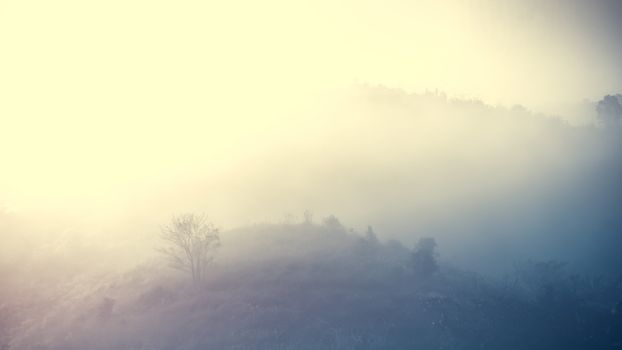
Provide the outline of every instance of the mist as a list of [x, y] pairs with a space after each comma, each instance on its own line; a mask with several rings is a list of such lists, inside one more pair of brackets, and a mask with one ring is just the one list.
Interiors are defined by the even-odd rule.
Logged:
[[[64, 321], [68, 316], [58, 310], [76, 309], [67, 314], [83, 315], [92, 311], [97, 318], [122, 317], [137, 307], [153, 312], [170, 301], [174, 305], [189, 297], [174, 291], [188, 282], [165, 264], [159, 251], [161, 230], [176, 214], [205, 212], [221, 231], [222, 245], [207, 275], [205, 296], [233, 308], [228, 292], [244, 300], [258, 297], [254, 294], [237, 294], [231, 288], [264, 288], [268, 280], [279, 288], [291, 288], [298, 283], [324, 283], [349, 290], [362, 281], [345, 282], [344, 275], [360, 274], [384, 284], [395, 278], [404, 282], [405, 264], [422, 239], [433, 237], [444, 276], [454, 282], [425, 282], [415, 277], [412, 288], [446, 288], [450, 294], [474, 283], [479, 293], [498, 293], [493, 286], [480, 286], [453, 269], [468, 270], [495, 281], [517, 274], [517, 266], [540, 261], [558, 261], [572, 271], [587, 275], [616, 276], [619, 264], [621, 194], [619, 188], [621, 154], [618, 97], [591, 103], [594, 113], [590, 124], [574, 125], [561, 117], [536, 113], [518, 105], [511, 107], [489, 105], [481, 101], [452, 98], [436, 91], [418, 94], [392, 88], [359, 84], [291, 111], [292, 117], [267, 134], [251, 134], [222, 159], [211, 160], [215, 153], [199, 151], [215, 143], [193, 144], [188, 156], [164, 158], [170, 168], [147, 175], [145, 168], [124, 167], [105, 159], [104, 166], [117, 167], [110, 174], [135, 171], [132, 178], [117, 182], [89, 182], [88, 175], [102, 166], [87, 158], [95, 168], [80, 173], [74, 187], [62, 180], [67, 196], [54, 194], [58, 189], [28, 197], [14, 197], [17, 204], [5, 204], [0, 220], [3, 236], [2, 255], [3, 295], [8, 300], [47, 305], [44, 311], [22, 311], [38, 324], [37, 314]], [[15, 348], [31, 348], [45, 334], [57, 346], [96, 346], [86, 340], [101, 336], [96, 329], [83, 326], [78, 339], [60, 341], [65, 328], [44, 332], [42, 328], [8, 326], [5, 336]], [[139, 336], [142, 344], [170, 344], [175, 332], [163, 337], [157, 335], [161, 326], [173, 331], [169, 324], [133, 320], [130, 333], [106, 326], [115, 341], [97, 346], [126, 346]], [[224, 325], [229, 323], [206, 303], [204, 320]], [[71, 302], [46, 304], [66, 292], [85, 296], [70, 296]], [[538, 288], [527, 285], [522, 298], [540, 298]], [[448, 336], [423, 329], [434, 338], [432, 345]], [[17, 316], [9, 302], [7, 324]], [[338, 266], [332, 276], [321, 261]], [[535, 269], [556, 269], [558, 265], [533, 265]], [[295, 270], [303, 274], [291, 281], [286, 276]], [[187, 322], [181, 310], [176, 322]], [[228, 338], [209, 337], [229, 345]], [[245, 323], [234, 323], [235, 327], [256, 327]], [[411, 340], [391, 339], [405, 345]], [[252, 336], [241, 343], [259, 341]], [[502, 339], [506, 330], [496, 330]], [[268, 306], [283, 303], [269, 300]], [[280, 289], [265, 293], [279, 295]], [[54, 285], [54, 292], [43, 290]]]
[[[6, 206], [3, 216], [10, 226], [6, 234], [22, 237], [18, 241], [36, 245], [39, 240], [69, 249], [77, 241], [114, 242], [117, 250], [125, 250], [120, 242], [132, 242], [131, 250], [144, 239], [154, 238], [160, 224], [176, 213], [189, 211], [206, 212], [225, 229], [263, 222], [280, 222], [287, 216], [300, 219], [306, 209], [320, 218], [335, 214], [350, 227], [362, 231], [371, 224], [382, 239], [398, 239], [410, 245], [422, 236], [434, 236], [441, 242], [445, 256], [467, 266], [502, 272], [519, 259], [553, 258], [578, 264], [582, 268], [615, 268], [618, 254], [611, 243], [620, 226], [616, 215], [620, 199], [616, 184], [620, 169], [619, 126], [603, 124], [594, 116], [592, 124], [575, 126], [558, 117], [537, 114], [522, 107], [494, 107], [477, 100], [452, 99], [441, 93], [410, 94], [396, 89], [355, 85], [341, 95], [327, 97], [312, 108], [292, 112], [292, 120], [266, 135], [252, 135], [223, 159], [212, 160], [209, 141], [190, 150], [192, 162], [177, 165], [164, 157], [171, 169], [153, 173], [111, 189], [89, 188], [88, 173], [79, 175], [84, 182], [68, 188], [78, 192], [22, 208]], [[102, 159], [106, 167], [120, 167], [110, 172], [132, 172], [132, 166], [123, 167], [110, 160]], [[109, 185], [97, 177], [98, 184]]]
[[0, 349], [553, 349], [610, 349], [622, 345], [620, 280], [622, 233], [622, 96], [619, 6], [613, 1], [446, 1], [286, 2], [275, 0], [260, 3], [148, 2], [140, 0], [81, 3], [63, 0], [52, 4], [36, 0], [0, 2]]

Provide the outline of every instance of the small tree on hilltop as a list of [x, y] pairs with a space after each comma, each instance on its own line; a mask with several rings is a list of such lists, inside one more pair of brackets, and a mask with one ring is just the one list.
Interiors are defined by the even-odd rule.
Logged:
[[602, 100], [597, 103], [596, 108], [598, 115], [599, 120], [606, 126], [610, 126], [614, 125], [619, 122], [622, 118], [622, 95], [606, 95]]
[[215, 227], [212, 223], [207, 221], [207, 215], [184, 214], [179, 216], [174, 216], [169, 224], [161, 228], [161, 238], [167, 245], [158, 250], [167, 257], [173, 268], [189, 272], [194, 283], [199, 283], [203, 279], [207, 266], [213, 261], [216, 250], [220, 247], [219, 229]]
[[414, 273], [418, 276], [427, 277], [438, 271], [437, 254], [435, 250], [437, 246], [437, 244], [434, 238], [427, 237], [419, 239], [412, 254]]

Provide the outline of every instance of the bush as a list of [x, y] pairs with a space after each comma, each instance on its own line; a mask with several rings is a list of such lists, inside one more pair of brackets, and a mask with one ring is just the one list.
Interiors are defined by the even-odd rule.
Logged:
[[412, 254], [413, 264], [413, 268], [415, 275], [422, 277], [427, 277], [432, 275], [438, 271], [437, 254], [435, 250], [437, 246], [437, 244], [434, 238], [426, 237], [419, 239]]

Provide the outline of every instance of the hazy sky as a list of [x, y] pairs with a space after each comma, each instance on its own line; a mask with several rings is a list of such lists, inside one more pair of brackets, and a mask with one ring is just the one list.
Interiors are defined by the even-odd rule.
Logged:
[[211, 176], [238, 177], [253, 168], [235, 168], [236, 161], [255, 162], [288, 137], [314, 126], [309, 116], [288, 113], [314, 103], [314, 96], [341, 90], [356, 81], [397, 87], [413, 92], [438, 89], [454, 96], [475, 97], [492, 104], [522, 104], [535, 111], [562, 113], [585, 98], [595, 100], [606, 94], [622, 91], [619, 5], [614, 1], [494, 1], [275, 1], [144, 1], [138, 0], [74, 1], [1, 0], [0, 7], [0, 201], [15, 208], [32, 204], [56, 206], [85, 200], [101, 204], [138, 192], [148, 192], [172, 179], [183, 182], [184, 177], [198, 172]]

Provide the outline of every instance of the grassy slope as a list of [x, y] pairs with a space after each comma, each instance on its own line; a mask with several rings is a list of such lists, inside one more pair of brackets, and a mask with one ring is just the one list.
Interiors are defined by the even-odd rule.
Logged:
[[[260, 225], [223, 233], [223, 247], [203, 286], [191, 287], [184, 276], [175, 273], [156, 262], [138, 267], [124, 274], [76, 275], [57, 285], [31, 285], [10, 296], [5, 288], [5, 302], [1, 308], [3, 337], [7, 349], [389, 349], [535, 349], [610, 348], [620, 340], [620, 316], [608, 308], [619, 295], [615, 290], [609, 296], [590, 294], [586, 291], [567, 293], [567, 279], [530, 281], [527, 277], [520, 279], [521, 283], [507, 284], [487, 282], [477, 275], [442, 266], [441, 272], [428, 278], [416, 278], [411, 271], [410, 251], [396, 242], [380, 243], [349, 232], [340, 226], [294, 225]], [[540, 276], [531, 271], [528, 276]]]

